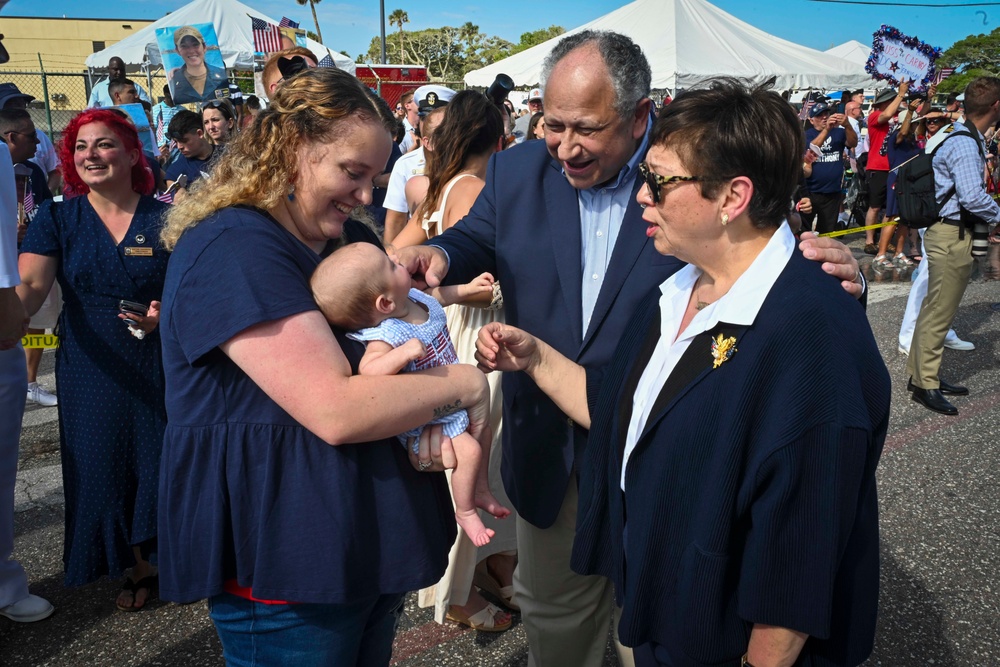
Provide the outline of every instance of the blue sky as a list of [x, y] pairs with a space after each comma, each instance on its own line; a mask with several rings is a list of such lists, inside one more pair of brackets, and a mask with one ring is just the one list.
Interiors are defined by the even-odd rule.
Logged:
[[[917, 8], [835, 4], [805, 0], [716, 0], [714, 4], [744, 21], [787, 40], [822, 50], [852, 39], [870, 45], [872, 33], [884, 22], [935, 46], [945, 48], [968, 35], [988, 32], [1000, 25], [1000, 7]], [[505, 0], [477, 3], [430, 1], [385, 0], [386, 15], [398, 7], [408, 12], [410, 22], [405, 29], [418, 29], [473, 22], [484, 32], [517, 43], [521, 33], [555, 25], [570, 29], [588, 22], [625, 4], [622, 0]], [[4, 15], [90, 17], [156, 19], [186, 4], [185, 0], [136, 0], [94, 4], [71, 0], [9, 0]], [[379, 33], [379, 3], [375, 0], [363, 2], [341, 2], [322, 0], [316, 9], [326, 45], [336, 50], [346, 50], [352, 58], [366, 51], [371, 38]], [[300, 22], [303, 28], [313, 28], [309, 6], [299, 6], [295, 0], [243, 0], [248, 4], [278, 20], [283, 14]], [[393, 27], [386, 25], [387, 34], [391, 34]]]

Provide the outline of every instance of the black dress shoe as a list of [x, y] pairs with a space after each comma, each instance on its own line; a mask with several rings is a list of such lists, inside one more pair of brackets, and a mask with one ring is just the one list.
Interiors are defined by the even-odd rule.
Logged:
[[915, 387], [912, 390], [911, 398], [925, 407], [936, 412], [947, 415], [958, 415], [958, 410], [943, 395], [941, 391], [937, 389], [926, 390]]
[[[969, 390], [965, 386], [953, 385], [939, 379], [939, 389], [942, 394], [947, 395], [965, 396], [969, 394]], [[913, 392], [917, 387], [912, 382], [912, 378], [909, 378], [907, 386], [907, 390]]]

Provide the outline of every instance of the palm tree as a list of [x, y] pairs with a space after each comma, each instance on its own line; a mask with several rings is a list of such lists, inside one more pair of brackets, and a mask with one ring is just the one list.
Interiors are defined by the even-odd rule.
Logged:
[[400, 64], [404, 64], [405, 60], [403, 44], [403, 24], [409, 22], [408, 16], [407, 12], [401, 9], [395, 9], [389, 16], [389, 21], [390, 25], [397, 25], [399, 29]]
[[318, 42], [323, 43], [321, 32], [318, 22], [315, 6], [323, 0], [295, 0], [301, 6], [309, 5], [311, 9], [316, 30], [317, 40]]

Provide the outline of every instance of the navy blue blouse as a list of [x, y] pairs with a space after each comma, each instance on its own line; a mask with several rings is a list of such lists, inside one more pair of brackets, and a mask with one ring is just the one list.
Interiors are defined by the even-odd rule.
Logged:
[[[160, 593], [165, 599], [187, 602], [221, 593], [225, 581], [234, 578], [257, 598], [319, 603], [345, 603], [376, 594], [401, 593], [433, 584], [442, 576], [456, 532], [451, 502], [443, 475], [416, 472], [396, 440], [331, 447], [295, 421], [217, 347], [250, 326], [315, 309], [307, 281], [321, 258], [264, 213], [246, 209], [226, 209], [185, 232], [170, 259], [164, 291], [161, 325], [168, 419], [160, 477]], [[365, 347], [334, 331], [355, 372]], [[362, 224], [350, 220], [344, 230], [350, 240], [378, 241]]]

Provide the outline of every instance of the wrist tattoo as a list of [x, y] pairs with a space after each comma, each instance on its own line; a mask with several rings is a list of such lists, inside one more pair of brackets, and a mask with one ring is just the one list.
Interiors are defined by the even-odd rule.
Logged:
[[460, 399], [455, 401], [455, 403], [434, 408], [434, 418], [437, 419], [451, 414], [461, 409], [462, 403]]

